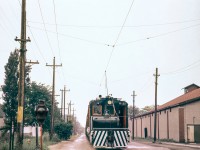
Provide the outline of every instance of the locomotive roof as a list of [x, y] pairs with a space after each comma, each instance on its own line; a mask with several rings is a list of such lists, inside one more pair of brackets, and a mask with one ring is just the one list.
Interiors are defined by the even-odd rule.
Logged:
[[118, 101], [121, 102], [128, 104], [126, 101], [122, 100], [120, 99], [122, 98], [117, 98], [106, 96], [108, 97], [103, 97], [95, 99], [97, 100], [92, 100], [88, 103], [91, 104], [94, 102], [101, 101], [112, 100], [116, 102]]

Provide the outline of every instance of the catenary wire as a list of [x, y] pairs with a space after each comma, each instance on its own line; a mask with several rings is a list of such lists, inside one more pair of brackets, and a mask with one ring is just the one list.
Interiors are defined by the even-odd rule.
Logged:
[[[115, 46], [117, 43], [122, 32], [123, 28], [124, 27], [128, 17], [132, 8], [134, 1], [135, 0], [132, 0], [132, 1], [127, 14], [121, 27], [116, 39], [113, 45], [112, 44], [112, 49], [110, 55], [106, 66], [105, 71], [107, 71], [109, 65], [114, 51], [115, 47]], [[99, 90], [100, 88], [102, 83], [105, 76], [105, 74], [103, 74], [103, 76], [100, 82], [100, 83]], [[111, 45], [106, 45], [109, 46]]]
[[[110, 63], [112, 55], [113, 55], [114, 50], [115, 46], [117, 43], [122, 32], [124, 26], [126, 22], [132, 8], [134, 1], [135, 0], [132, 0], [132, 2], [130, 6], [127, 14], [123, 23], [122, 27], [121, 27], [116, 39], [113, 45], [111, 45], [112, 46], [112, 50], [109, 57], [106, 67], [105, 71], [106, 71]], [[109, 45], [107, 45], [109, 46], [111, 46]]]

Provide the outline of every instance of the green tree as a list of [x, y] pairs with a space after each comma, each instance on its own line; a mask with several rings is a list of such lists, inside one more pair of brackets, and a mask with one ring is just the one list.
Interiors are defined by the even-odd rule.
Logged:
[[0, 118], [3, 118], [3, 114], [2, 105], [0, 103]]
[[[31, 125], [38, 120], [36, 120], [35, 112], [35, 108], [38, 104], [40, 99], [41, 100], [44, 100], [45, 102], [46, 107], [50, 110], [51, 110], [51, 91], [49, 86], [44, 86], [46, 85], [39, 83], [38, 85], [36, 82], [32, 82], [30, 85], [29, 90], [27, 92], [26, 101], [26, 105], [24, 113], [24, 121], [26, 125]], [[48, 113], [47, 117], [44, 123], [43, 128], [44, 131], [49, 131], [50, 129], [50, 113]]]
[[[35, 122], [37, 122], [35, 114], [35, 108], [38, 104], [40, 99], [45, 101], [45, 104], [49, 111], [46, 118], [44, 123], [43, 126], [43, 131], [50, 131], [50, 125], [51, 107], [51, 98], [52, 100], [51, 93], [51, 87], [40, 83], [32, 82], [29, 87], [27, 91], [26, 98], [26, 102], [24, 114], [24, 121], [26, 125], [31, 125]], [[54, 106], [54, 124], [61, 122], [60, 110], [58, 108], [56, 104], [58, 103], [55, 103]]]
[[[17, 98], [18, 92], [18, 82], [19, 74], [18, 70], [19, 60], [18, 61], [19, 56], [19, 52], [16, 48], [14, 51], [15, 52], [11, 52], [9, 57], [8, 62], [5, 66], [5, 76], [4, 85], [2, 86], [3, 96], [4, 103], [3, 104], [3, 111], [5, 115], [6, 125], [11, 125], [11, 120], [14, 124], [15, 130], [17, 125], [16, 114], [18, 106], [18, 102]], [[30, 85], [30, 81], [29, 74], [31, 70], [31, 68], [30, 66], [26, 66], [25, 69], [25, 96], [27, 91]]]
[[14, 127], [16, 127], [16, 115], [18, 103], [17, 99], [18, 91], [18, 66], [19, 62], [18, 59], [19, 55], [19, 51], [15, 49], [14, 52], [11, 52], [9, 57], [8, 62], [5, 66], [5, 74], [4, 85], [2, 86], [3, 96], [4, 103], [2, 108], [5, 116], [6, 122], [5, 120], [6, 125], [8, 125], [9, 126], [12, 120], [14, 123]]

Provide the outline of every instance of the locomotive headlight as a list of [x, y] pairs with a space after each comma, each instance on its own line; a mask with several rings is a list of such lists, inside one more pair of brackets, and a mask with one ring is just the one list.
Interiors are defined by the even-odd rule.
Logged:
[[109, 99], [108, 104], [111, 105], [112, 103], [111, 99], [110, 101]]

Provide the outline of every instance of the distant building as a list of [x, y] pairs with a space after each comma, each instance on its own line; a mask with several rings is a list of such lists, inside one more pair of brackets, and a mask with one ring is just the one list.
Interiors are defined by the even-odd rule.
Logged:
[[[158, 106], [157, 117], [157, 139], [174, 140], [172, 141], [181, 142], [186, 142], [190, 143], [193, 142], [200, 143], [200, 87], [194, 84], [192, 84], [184, 88], [184, 94], [160, 106]], [[135, 127], [134, 130], [134, 137], [143, 138], [153, 138], [154, 136], [154, 111], [153, 111], [140, 115], [136, 116], [134, 120]], [[130, 130], [132, 125], [130, 120], [129, 126]]]

